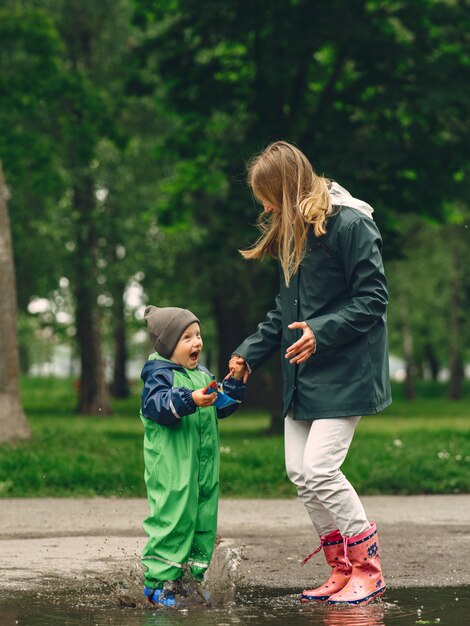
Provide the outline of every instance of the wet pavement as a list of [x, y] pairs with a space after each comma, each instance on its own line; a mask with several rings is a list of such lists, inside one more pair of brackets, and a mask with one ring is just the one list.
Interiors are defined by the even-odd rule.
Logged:
[[[146, 538], [140, 525], [147, 514], [146, 499], [92, 498], [88, 499], [39, 498], [26, 499], [0, 499], [0, 568], [3, 574], [0, 580], [0, 590], [27, 587], [40, 587], [47, 578], [57, 579], [99, 577], [138, 559]], [[370, 520], [376, 521], [379, 531], [384, 575], [389, 586], [397, 587], [438, 586], [457, 586], [470, 584], [468, 557], [470, 553], [470, 495], [441, 496], [369, 496], [362, 499]], [[221, 499], [219, 509], [219, 533], [224, 547], [244, 546], [240, 571], [247, 585], [281, 588], [313, 586], [328, 570], [319, 554], [303, 568], [299, 563], [318, 543], [307, 515], [297, 498], [271, 500]]]
[[273, 500], [221, 499], [219, 514], [219, 530], [221, 541], [210, 568], [208, 584], [212, 590], [213, 608], [198, 607], [179, 611], [157, 611], [142, 599], [142, 572], [139, 555], [146, 540], [140, 524], [148, 512], [145, 499], [94, 498], [90, 499], [0, 499], [0, 625], [52, 626], [56, 624], [108, 624], [177, 626], [184, 624], [211, 626], [249, 623], [253, 626], [275, 626], [283, 624], [337, 626], [378, 626], [424, 624], [465, 625], [470, 609], [470, 570], [467, 565], [470, 548], [470, 495], [449, 496], [372, 496], [362, 498], [369, 518], [378, 524], [382, 563], [388, 589], [383, 598], [366, 607], [332, 607], [300, 603], [298, 592], [321, 583], [328, 569], [320, 554], [302, 568], [300, 562], [318, 543], [305, 510], [296, 498]]

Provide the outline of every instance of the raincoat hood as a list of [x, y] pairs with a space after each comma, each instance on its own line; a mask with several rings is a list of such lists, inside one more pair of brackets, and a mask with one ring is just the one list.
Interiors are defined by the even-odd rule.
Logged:
[[334, 206], [347, 206], [355, 209], [361, 212], [371, 219], [374, 209], [369, 204], [362, 200], [355, 198], [344, 188], [336, 182], [333, 181], [329, 190], [329, 193], [331, 201]]
[[145, 382], [152, 377], [153, 373], [158, 370], [172, 370], [177, 369], [181, 370], [183, 368], [181, 366], [169, 360], [162, 357], [155, 352], [151, 357], [145, 364], [141, 373], [141, 379]]

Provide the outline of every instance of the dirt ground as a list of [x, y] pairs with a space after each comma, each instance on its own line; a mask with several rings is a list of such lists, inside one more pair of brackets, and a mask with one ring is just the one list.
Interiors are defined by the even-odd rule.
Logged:
[[[117, 499], [113, 498], [67, 499], [0, 499], [0, 593], [21, 589], [41, 588], [48, 581], [73, 581], [112, 578], [115, 571], [137, 564], [145, 539], [141, 524], [148, 511], [145, 499]], [[444, 496], [372, 496], [362, 498], [368, 515], [378, 526], [384, 576], [389, 587], [446, 586], [470, 584], [468, 557], [470, 553], [470, 495]], [[219, 511], [219, 533], [222, 539], [219, 550], [233, 549], [243, 546], [239, 570], [244, 584], [275, 588], [308, 588], [320, 582], [328, 569], [319, 553], [304, 567], [299, 566], [302, 558], [316, 547], [318, 541], [305, 511], [297, 499], [257, 500], [239, 499], [221, 499]]]

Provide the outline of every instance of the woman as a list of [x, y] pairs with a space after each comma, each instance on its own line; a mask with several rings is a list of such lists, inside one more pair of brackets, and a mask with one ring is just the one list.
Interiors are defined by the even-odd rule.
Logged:
[[280, 274], [280, 288], [275, 307], [253, 333], [234, 352], [228, 368], [241, 364], [245, 366], [244, 380], [280, 348], [284, 356], [283, 363], [286, 467], [289, 478], [295, 485], [321, 539], [320, 546], [305, 562], [322, 547], [333, 572], [321, 587], [302, 592], [302, 601], [326, 601], [330, 603], [366, 604], [385, 591], [380, 564], [376, 525], [368, 521], [359, 497], [340, 469], [345, 458], [361, 415], [378, 413], [391, 403], [389, 379], [386, 320], [387, 290], [381, 255], [381, 236], [373, 220], [371, 206], [354, 198], [338, 184], [317, 175], [305, 155], [293, 145], [280, 141], [270, 145], [251, 162], [248, 174], [248, 182], [256, 199], [264, 206], [259, 221], [261, 236], [253, 247], [240, 253], [247, 259], [257, 259], [270, 255], [278, 258]]

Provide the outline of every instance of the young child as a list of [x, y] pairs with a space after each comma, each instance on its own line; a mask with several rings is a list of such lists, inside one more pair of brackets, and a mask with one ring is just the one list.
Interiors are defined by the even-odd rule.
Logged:
[[177, 606], [188, 592], [181, 579], [187, 569], [196, 581], [201, 582], [212, 557], [216, 538], [219, 476], [219, 436], [217, 418], [227, 417], [239, 407], [245, 388], [241, 380], [243, 368], [233, 369], [231, 377], [223, 382], [223, 392], [237, 401], [224, 408], [216, 408], [217, 392], [206, 394], [204, 389], [215, 379], [208, 370], [199, 364], [203, 344], [198, 317], [188, 310], [174, 307], [160, 308], [147, 305], [144, 315], [154, 352], [144, 366], [141, 376], [144, 383], [140, 415], [145, 428], [144, 445], [145, 478], [150, 514], [142, 524], [149, 538], [142, 554], [142, 560], [146, 569], [144, 594], [152, 604], [163, 606]]

